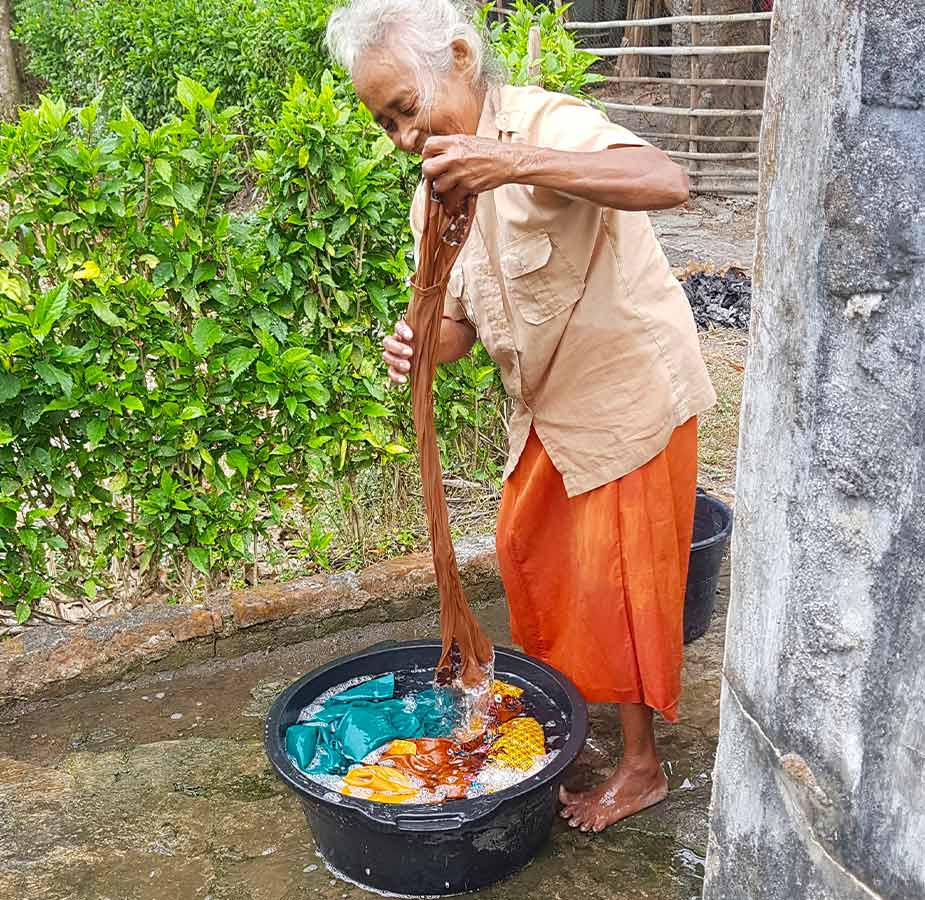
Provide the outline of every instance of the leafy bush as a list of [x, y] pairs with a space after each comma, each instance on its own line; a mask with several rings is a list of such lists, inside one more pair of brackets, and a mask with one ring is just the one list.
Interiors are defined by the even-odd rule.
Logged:
[[402, 421], [381, 385], [376, 334], [397, 317], [408, 272], [407, 205], [410, 163], [390, 151], [373, 122], [327, 80], [316, 94], [297, 82], [255, 163], [269, 200], [257, 215], [233, 220], [223, 205], [236, 189], [237, 137], [228, 130], [236, 110], [216, 111], [216, 94], [185, 78], [179, 84], [185, 115], [149, 131], [126, 111], [92, 140], [96, 107], [72, 111], [46, 98], [0, 138], [0, 196], [7, 211], [0, 230], [0, 539], [0, 594], [25, 619], [32, 603], [52, 588], [63, 594], [117, 587], [135, 561], [153, 578], [164, 564], [190, 589], [195, 570], [207, 574], [249, 557], [254, 536], [324, 484], [372, 463], [406, 456], [392, 421]]
[[179, 74], [220, 89], [224, 103], [241, 106], [245, 124], [251, 129], [265, 116], [275, 116], [296, 69], [316, 84], [326, 64], [322, 43], [324, 24], [332, 6], [330, 0], [175, 0], [19, 0], [14, 5], [16, 38], [26, 47], [29, 71], [48, 82], [50, 92], [74, 104], [84, 105], [100, 94], [103, 110], [118, 110], [124, 102], [145, 125], [154, 127], [174, 112], [174, 92]]
[[481, 24], [488, 28], [493, 48], [507, 69], [514, 84], [527, 84], [530, 80], [528, 46], [530, 29], [537, 24], [540, 28], [540, 75], [543, 86], [550, 91], [585, 96], [587, 87], [602, 80], [602, 76], [592, 73], [589, 68], [598, 60], [593, 54], [580, 50], [572, 33], [565, 29], [563, 15], [569, 7], [565, 6], [557, 10], [522, 0], [516, 0], [513, 12], [501, 21], [489, 24], [490, 4], [484, 6], [479, 14]]

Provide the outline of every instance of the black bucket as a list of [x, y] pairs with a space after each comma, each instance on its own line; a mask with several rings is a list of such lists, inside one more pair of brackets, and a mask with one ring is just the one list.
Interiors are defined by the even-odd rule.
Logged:
[[556, 813], [558, 789], [565, 771], [580, 753], [587, 735], [588, 720], [586, 704], [570, 680], [546, 664], [510, 649], [496, 649], [496, 674], [502, 680], [525, 689], [526, 712], [543, 724], [550, 750], [559, 750], [558, 756], [541, 772], [510, 788], [478, 798], [434, 804], [383, 804], [336, 794], [299, 771], [285, 751], [285, 730], [297, 721], [300, 711], [328, 690], [354, 678], [396, 672], [409, 690], [430, 686], [441, 645], [431, 640], [381, 645], [334, 662], [303, 677], [280, 694], [267, 716], [264, 747], [276, 772], [298, 796], [320, 853], [334, 872], [366, 888], [399, 895], [444, 896], [477, 890], [506, 878], [529, 863], [549, 837]]
[[684, 618], [684, 644], [703, 636], [709, 626], [714, 609], [715, 596], [719, 581], [721, 564], [729, 543], [733, 518], [731, 509], [721, 501], [698, 489], [696, 501], [693, 536], [686, 588]]

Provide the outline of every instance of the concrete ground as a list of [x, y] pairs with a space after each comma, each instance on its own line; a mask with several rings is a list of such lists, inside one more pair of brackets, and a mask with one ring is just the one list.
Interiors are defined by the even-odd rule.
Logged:
[[[330, 900], [368, 896], [360, 889], [333, 878], [317, 855], [297, 802], [270, 772], [261, 744], [262, 720], [273, 698], [291, 680], [329, 660], [382, 640], [430, 637], [438, 633], [434, 615], [415, 620], [348, 631], [276, 651], [208, 663], [71, 698], [37, 704], [3, 727], [0, 737], [0, 899], [7, 900], [293, 900], [311, 896]], [[672, 789], [669, 800], [595, 837], [557, 825], [546, 849], [530, 867], [512, 879], [480, 893], [486, 898], [692, 900], [700, 896], [715, 745], [728, 577], [724, 576], [709, 634], [687, 648], [681, 725], [659, 727], [660, 746]], [[619, 751], [613, 708], [593, 708], [591, 738], [569, 778], [575, 786], [604, 775]], [[479, 615], [494, 640], [509, 643], [505, 604], [500, 598], [480, 608]]]

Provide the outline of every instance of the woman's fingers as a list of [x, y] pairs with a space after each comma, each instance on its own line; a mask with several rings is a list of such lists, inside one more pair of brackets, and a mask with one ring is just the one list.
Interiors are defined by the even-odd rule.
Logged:
[[410, 371], [410, 360], [407, 358], [399, 357], [393, 354], [385, 352], [382, 355], [383, 360], [391, 367], [401, 372], [405, 372]]
[[410, 358], [413, 354], [412, 348], [408, 342], [395, 336], [385, 337], [383, 341], [384, 350], [398, 358]]
[[390, 379], [397, 384], [405, 384], [408, 379], [406, 374], [410, 372], [413, 349], [410, 343], [413, 338], [412, 329], [401, 319], [395, 326], [395, 334], [387, 337], [383, 340], [384, 351], [382, 357], [388, 366], [388, 374]]

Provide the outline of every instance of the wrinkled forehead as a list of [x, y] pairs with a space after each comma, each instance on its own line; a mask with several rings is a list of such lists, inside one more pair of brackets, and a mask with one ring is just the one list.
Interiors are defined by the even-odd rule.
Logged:
[[359, 55], [352, 71], [353, 84], [359, 98], [375, 116], [396, 111], [408, 102], [411, 96], [420, 89], [417, 73], [395, 53], [386, 47], [374, 47], [368, 49]]

